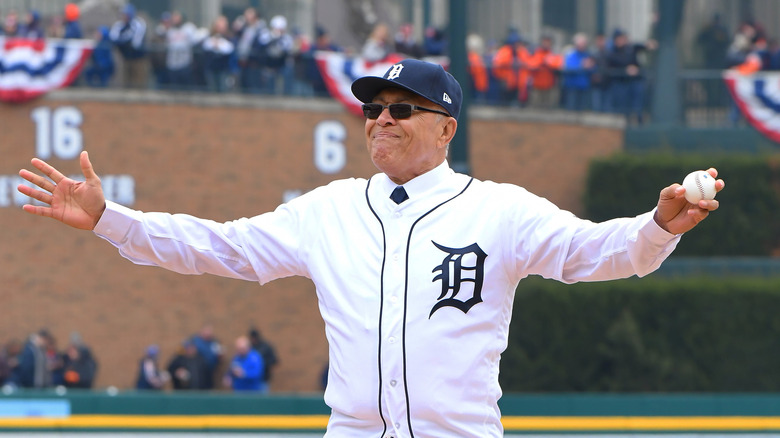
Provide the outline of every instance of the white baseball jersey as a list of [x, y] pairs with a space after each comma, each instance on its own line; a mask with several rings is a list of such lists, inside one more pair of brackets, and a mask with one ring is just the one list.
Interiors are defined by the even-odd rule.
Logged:
[[398, 205], [388, 198], [395, 186], [384, 173], [365, 179], [338, 180], [278, 207], [274, 212], [221, 224], [188, 216], [137, 212], [110, 202], [94, 232], [112, 242], [125, 257], [138, 264], [156, 265], [187, 274], [206, 273], [261, 282], [298, 274], [314, 281], [329, 343], [330, 368], [325, 400], [332, 410], [326, 437], [381, 438], [501, 437], [503, 433], [497, 401], [502, 394], [498, 384], [499, 358], [506, 346], [514, 294], [519, 281], [532, 273], [566, 282], [620, 278], [654, 271], [675, 247], [679, 238], [664, 231], [652, 220], [652, 213], [597, 224], [578, 218], [517, 186], [480, 181], [452, 171], [446, 163], [404, 185], [410, 199]]

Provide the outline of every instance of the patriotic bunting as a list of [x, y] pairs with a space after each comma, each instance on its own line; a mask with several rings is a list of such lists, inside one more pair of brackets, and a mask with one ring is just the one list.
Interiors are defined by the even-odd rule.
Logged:
[[[362, 103], [351, 93], [351, 85], [353, 81], [363, 76], [377, 76], [382, 77], [391, 66], [405, 58], [402, 54], [391, 54], [377, 62], [370, 62], [360, 57], [350, 56], [337, 52], [320, 51], [315, 53], [316, 62], [330, 95], [342, 103], [348, 111], [362, 117]], [[447, 68], [447, 58], [441, 57], [430, 57], [423, 60], [440, 64]]]
[[749, 124], [765, 136], [774, 141], [780, 143], [780, 73], [774, 72], [759, 72], [747, 75], [730, 70], [724, 73], [724, 80], [738, 108]]
[[55, 89], [67, 86], [78, 77], [84, 65], [89, 58], [94, 47], [94, 42], [88, 40], [32, 39], [0, 37], [0, 101], [17, 103], [27, 101], [44, 94]]

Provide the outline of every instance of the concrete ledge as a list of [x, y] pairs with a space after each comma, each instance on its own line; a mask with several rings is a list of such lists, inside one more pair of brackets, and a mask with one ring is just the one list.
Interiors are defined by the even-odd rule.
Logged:
[[343, 106], [335, 100], [328, 99], [244, 94], [234, 93], [182, 92], [151, 90], [129, 90], [82, 88], [69, 88], [52, 92], [46, 95], [46, 100], [110, 102], [183, 105], [211, 107], [224, 107], [233, 108], [237, 107], [286, 110], [309, 110], [319, 112], [343, 112]]
[[[235, 93], [184, 92], [152, 90], [133, 90], [82, 88], [75, 87], [55, 91], [46, 95], [46, 100], [113, 102], [184, 105], [233, 108], [237, 107], [286, 110], [306, 110], [316, 112], [340, 113], [345, 111], [343, 105], [336, 100], [325, 98], [258, 95]], [[480, 120], [513, 121], [522, 122], [578, 125], [609, 128], [623, 130], [626, 126], [625, 119], [620, 115], [591, 112], [576, 112], [557, 109], [547, 110], [528, 108], [481, 106], [472, 105], [469, 111], [470, 117]]]
[[505, 120], [523, 122], [558, 124], [567, 124], [608, 128], [622, 130], [626, 127], [625, 118], [619, 115], [613, 114], [590, 112], [579, 112], [556, 109], [546, 110], [527, 108], [499, 107], [488, 106], [472, 106], [470, 110], [470, 116], [482, 120]]

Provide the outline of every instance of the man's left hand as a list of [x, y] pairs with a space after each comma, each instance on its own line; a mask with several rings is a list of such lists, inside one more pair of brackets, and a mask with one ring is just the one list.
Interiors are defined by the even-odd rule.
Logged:
[[[685, 189], [679, 184], [675, 183], [663, 189], [660, 194], [656, 212], [654, 218], [657, 224], [665, 230], [673, 234], [681, 234], [692, 229], [700, 222], [708, 216], [710, 212], [716, 210], [719, 206], [718, 200], [701, 200], [695, 205], [688, 202], [685, 198]], [[725, 182], [721, 179], [717, 179], [715, 187], [718, 193], [725, 187]], [[717, 169], [711, 168], [706, 171], [714, 178], [717, 178]]]

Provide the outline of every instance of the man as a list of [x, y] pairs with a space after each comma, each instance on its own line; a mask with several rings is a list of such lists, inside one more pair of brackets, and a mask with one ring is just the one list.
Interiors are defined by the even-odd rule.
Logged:
[[11, 382], [16, 386], [24, 388], [45, 388], [51, 386], [52, 377], [47, 363], [46, 348], [46, 341], [47, 331], [42, 330], [38, 333], [32, 333], [25, 343], [21, 352], [18, 357], [18, 364], [12, 377]]
[[499, 357], [506, 347], [514, 293], [520, 279], [535, 274], [565, 282], [603, 280], [651, 273], [672, 252], [680, 237], [719, 206], [716, 200], [687, 204], [682, 187], [676, 183], [662, 189], [656, 209], [638, 217], [618, 219], [599, 224], [577, 218], [517, 186], [480, 181], [451, 171], [446, 161], [447, 149], [456, 131], [462, 95], [459, 83], [440, 66], [416, 60], [405, 60], [392, 66], [383, 77], [363, 77], [354, 82], [351, 90], [364, 104], [366, 145], [372, 161], [381, 172], [371, 178], [336, 181], [293, 200], [270, 213], [221, 225], [188, 216], [138, 212], [106, 201], [86, 151], [80, 157], [86, 182], [76, 183], [38, 158], [31, 163], [51, 180], [24, 169], [19, 174], [43, 190], [20, 185], [19, 191], [48, 205], [23, 207], [26, 212], [57, 219], [71, 226], [93, 231], [121, 249], [121, 254], [138, 264], [157, 265], [182, 273], [209, 273], [265, 283], [281, 276], [302, 275], [315, 282], [330, 349], [326, 402], [332, 409], [326, 437], [500, 437], [503, 433], [497, 401], [502, 394], [498, 383]]
[[170, 378], [170, 376], [166, 371], [159, 369], [158, 360], [160, 351], [158, 345], [154, 344], [147, 347], [145, 355], [139, 360], [138, 370], [136, 380], [136, 389], [143, 390], [162, 390]]
[[[291, 58], [295, 43], [292, 35], [287, 30], [287, 20], [284, 16], [278, 15], [270, 19], [269, 29], [259, 35], [258, 40], [261, 52], [260, 65], [265, 91], [270, 94], [283, 94], [288, 95], [292, 93], [292, 73]], [[281, 87], [276, 86], [281, 82]]]
[[262, 357], [259, 352], [253, 349], [248, 336], [239, 336], [235, 342], [235, 354], [230, 364], [224, 379], [225, 385], [230, 387], [235, 391], [263, 391], [262, 382], [264, 371], [264, 365]]
[[501, 98], [504, 104], [512, 104], [517, 101], [524, 106], [528, 100], [528, 87], [530, 80], [528, 66], [530, 62], [531, 54], [526, 42], [515, 29], [511, 29], [504, 43], [496, 52], [492, 60], [493, 74], [500, 82], [502, 87]]
[[193, 48], [203, 40], [207, 35], [204, 30], [198, 29], [192, 22], [184, 22], [184, 18], [180, 11], [172, 11], [170, 21], [170, 25], [165, 32], [166, 61], [167, 77], [171, 89], [185, 90], [192, 87], [194, 78], [193, 63]]
[[194, 334], [190, 339], [195, 347], [199, 355], [205, 360], [206, 366], [206, 377], [204, 383], [204, 389], [213, 389], [215, 386], [215, 374], [221, 362], [223, 354], [222, 349], [222, 345], [216, 337], [215, 339], [213, 325], [209, 324], [204, 324], [201, 328], [198, 333]]
[[79, 21], [80, 13], [79, 7], [74, 3], [67, 3], [64, 9], [65, 27], [63, 39], [82, 39], [83, 35]]
[[260, 64], [260, 47], [259, 40], [260, 36], [266, 33], [267, 29], [265, 21], [258, 16], [255, 9], [250, 7], [246, 9], [242, 15], [236, 18], [233, 23], [233, 29], [236, 35], [236, 52], [238, 65], [240, 68], [240, 85], [245, 92], [257, 93], [261, 91], [262, 83]]
[[266, 339], [262, 335], [258, 328], [251, 328], [248, 335], [252, 348], [261, 355], [263, 362], [263, 374], [261, 380], [261, 391], [265, 392], [269, 392], [273, 368], [278, 365], [278, 360], [274, 346]]
[[557, 72], [562, 69], [563, 61], [563, 57], [559, 54], [553, 52], [553, 40], [551, 36], [547, 35], [543, 35], [538, 46], [534, 50], [527, 60], [527, 66], [530, 72], [530, 78], [531, 88], [529, 96], [529, 105], [538, 108], [553, 108], [559, 106], [560, 94], [557, 82]]
[[169, 363], [167, 369], [171, 379], [174, 390], [200, 390], [211, 389], [208, 385], [213, 379], [208, 376], [209, 370], [205, 359], [200, 355], [194, 342], [190, 338], [183, 343], [180, 350], [172, 359]]
[[146, 22], [136, 15], [136, 8], [131, 4], [126, 4], [123, 9], [121, 19], [114, 23], [110, 29], [109, 36], [111, 41], [115, 44], [123, 59], [124, 67], [123, 86], [138, 89], [146, 87], [148, 76], [148, 61], [146, 55], [145, 39], [146, 35]]
[[579, 111], [590, 109], [591, 105], [589, 101], [590, 96], [591, 80], [594, 71], [595, 63], [592, 55], [588, 49], [588, 36], [584, 33], [576, 33], [573, 38], [574, 48], [564, 57], [564, 63], [562, 87], [564, 107], [568, 110]]
[[71, 388], [78, 388], [87, 389], [92, 387], [97, 371], [97, 363], [88, 348], [71, 342], [63, 354], [64, 358], [63, 373], [64, 386]]
[[635, 44], [629, 42], [627, 34], [622, 29], [616, 29], [613, 34], [612, 48], [606, 59], [609, 78], [610, 93], [613, 108], [616, 112], [624, 114], [628, 123], [636, 122], [640, 126], [643, 122], [644, 100], [646, 83], [645, 76], [645, 69], [640, 65], [639, 54], [644, 51], [655, 50], [657, 43], [653, 40], [649, 40], [644, 44]]

